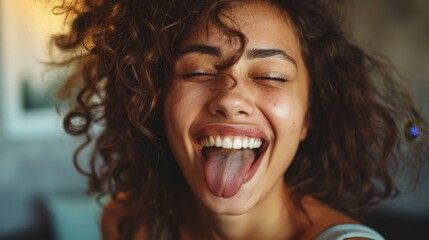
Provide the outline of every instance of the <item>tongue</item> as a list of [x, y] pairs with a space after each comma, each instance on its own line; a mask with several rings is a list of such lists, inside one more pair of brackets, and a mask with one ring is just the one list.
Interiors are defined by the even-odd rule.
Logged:
[[239, 190], [244, 180], [245, 176], [248, 172], [255, 158], [255, 153], [253, 150], [245, 149], [237, 150], [218, 148], [209, 148], [206, 153], [207, 162], [206, 162], [204, 171], [207, 184], [212, 193], [219, 197], [229, 198], [235, 195]]

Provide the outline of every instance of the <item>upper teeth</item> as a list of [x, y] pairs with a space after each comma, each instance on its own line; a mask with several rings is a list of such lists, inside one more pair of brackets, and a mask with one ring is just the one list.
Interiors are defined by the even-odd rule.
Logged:
[[248, 149], [260, 148], [262, 145], [262, 139], [239, 136], [207, 136], [203, 137], [202, 142], [203, 146], [208, 147], [214, 147], [212, 146], [219, 147], [229, 149], [245, 149], [250, 148]]

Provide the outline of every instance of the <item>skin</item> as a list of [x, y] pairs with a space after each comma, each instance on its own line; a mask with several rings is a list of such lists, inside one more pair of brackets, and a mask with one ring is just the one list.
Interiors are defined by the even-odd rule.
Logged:
[[[292, 161], [300, 142], [306, 138], [308, 126], [309, 77], [301, 52], [301, 48], [296, 32], [287, 17], [269, 4], [261, 2], [254, 2], [226, 12], [231, 21], [248, 39], [244, 55], [230, 68], [220, 73], [213, 67], [237, 47], [237, 43], [228, 39], [213, 27], [201, 27], [180, 45], [184, 52], [177, 59], [171, 86], [166, 97], [164, 108], [166, 133], [174, 156], [182, 170], [194, 194], [197, 207], [192, 203], [184, 207], [185, 219], [181, 231], [182, 239], [312, 239], [328, 227], [343, 223], [356, 223], [353, 219], [323, 204], [311, 197], [304, 197], [301, 202], [302, 207], [298, 207], [290, 197], [290, 190], [282, 177]], [[208, 134], [240, 136], [245, 135], [257, 135], [264, 139], [265, 152], [254, 175], [245, 183], [235, 195], [225, 198], [214, 195], [207, 186], [204, 176], [200, 137]], [[118, 233], [108, 232], [128, 210], [112, 201], [107, 207], [103, 217], [104, 236], [115, 237]], [[253, 50], [276, 49], [276, 54], [252, 55]], [[146, 229], [143, 225], [137, 234], [136, 239], [146, 239]], [[201, 51], [201, 45], [206, 47]]]
[[[265, 239], [274, 238], [288, 239], [316, 235], [321, 230], [311, 228], [303, 211], [295, 206], [290, 198], [288, 187], [282, 178], [293, 158], [300, 142], [306, 138], [308, 126], [307, 115], [309, 88], [308, 72], [304, 62], [299, 41], [292, 25], [287, 18], [273, 7], [265, 3], [251, 3], [226, 12], [230, 20], [248, 39], [245, 52], [235, 64], [224, 72], [218, 72], [215, 67], [223, 58], [236, 49], [237, 43], [227, 38], [214, 27], [202, 27], [184, 41], [181, 47], [184, 53], [177, 59], [174, 71], [174, 78], [165, 101], [164, 111], [166, 122], [165, 127], [172, 151], [197, 199], [199, 206], [199, 217], [204, 228], [209, 230], [209, 238], [220, 239]], [[225, 198], [216, 196], [209, 190], [204, 177], [202, 147], [198, 137], [206, 135], [224, 135], [241, 136], [254, 133], [264, 138], [266, 150], [254, 175], [240, 189], [234, 196]], [[313, 198], [302, 202], [311, 202], [308, 212], [315, 222], [321, 209], [330, 212], [334, 220], [326, 223], [353, 221], [318, 202]], [[274, 49], [276, 53], [269, 56], [255, 56], [252, 51]], [[184, 229], [183, 236], [193, 235]], [[318, 224], [323, 228], [327, 224]], [[314, 206], [319, 210], [313, 211]]]
[[[307, 128], [306, 119], [308, 100], [308, 74], [301, 55], [299, 42], [293, 30], [278, 12], [264, 4], [262, 9], [254, 5], [248, 5], [244, 8], [233, 9], [230, 15], [248, 39], [245, 53], [225, 74], [219, 73], [214, 68], [222, 58], [211, 54], [196, 52], [187, 52], [177, 59], [174, 71], [175, 75], [165, 101], [164, 111], [166, 122], [165, 127], [172, 151], [194, 192], [206, 207], [219, 214], [239, 215], [248, 212], [268, 196], [278, 200], [285, 192], [285, 186], [282, 178], [285, 171], [292, 161], [300, 141], [306, 137]], [[210, 129], [210, 134], [227, 135], [248, 135], [247, 131], [262, 132], [268, 146], [256, 174], [240, 190], [236, 195], [230, 198], [219, 198], [212, 194], [205, 183], [201, 160], [201, 145], [198, 140], [200, 130], [211, 126], [229, 129], [225, 132], [217, 129]], [[182, 43], [182, 50], [196, 45], [203, 45], [218, 48], [221, 56], [233, 51], [237, 44], [230, 44], [227, 38], [213, 28], [209, 28], [209, 32], [203, 27]], [[247, 53], [252, 49], [278, 49], [289, 55], [293, 61], [285, 59], [279, 55], [263, 58], [249, 58]], [[289, 79], [285, 82], [274, 79], [268, 79], [271, 75]], [[194, 77], [183, 77], [183, 75], [204, 72]]]

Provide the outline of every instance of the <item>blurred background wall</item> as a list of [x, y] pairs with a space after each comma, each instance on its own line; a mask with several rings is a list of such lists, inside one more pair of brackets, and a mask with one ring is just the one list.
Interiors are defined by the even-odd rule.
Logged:
[[[429, 1], [423, 0], [354, 0], [354, 12], [351, 16], [351, 30], [354, 34], [355, 41], [361, 46], [371, 53], [378, 53], [387, 57], [402, 75], [425, 119], [429, 121]], [[428, 164], [429, 156], [426, 156], [425, 164], [421, 169], [422, 174], [428, 176], [422, 178], [419, 187], [412, 193], [406, 193], [394, 201], [389, 201], [384, 207], [389, 208], [389, 210], [401, 212], [414, 216], [422, 215], [429, 216], [429, 166]]]
[[[62, 134], [60, 120], [52, 108], [52, 90], [55, 82], [61, 74], [43, 74], [43, 66], [38, 62], [47, 56], [46, 32], [58, 29], [58, 21], [46, 16], [49, 11], [42, 1], [32, 0], [0, 0], [0, 157], [0, 239], [73, 239], [62, 235], [52, 229], [58, 219], [60, 215], [52, 215], [53, 208], [65, 209], [66, 215], [79, 220], [79, 210], [87, 214], [95, 208], [86, 208], [95, 201], [84, 197], [86, 180], [74, 170], [71, 158], [74, 148], [78, 145], [79, 141]], [[423, 0], [354, 0], [354, 13], [350, 15], [351, 22], [349, 30], [353, 32], [357, 42], [371, 52], [377, 52], [386, 55], [403, 75], [425, 117], [429, 120], [429, 1]], [[405, 239], [399, 233], [409, 231], [403, 226], [408, 225], [420, 234], [416, 239], [429, 239], [427, 228], [429, 224], [429, 177], [424, 177], [415, 191], [404, 194], [397, 199], [389, 201], [380, 208], [367, 222], [393, 239]], [[427, 176], [429, 172], [428, 163], [420, 169]], [[96, 215], [89, 225], [96, 226]]]
[[[55, 110], [55, 89], [64, 72], [49, 71], [42, 62], [49, 60], [48, 47], [49, 34], [63, 30], [61, 18], [51, 15], [47, 1], [33, 0], [0, 0], [0, 239], [42, 239], [59, 238], [60, 234], [53, 231], [52, 227], [56, 224], [56, 229], [62, 228], [61, 224], [76, 219], [68, 225], [78, 233], [84, 232], [86, 226], [96, 228], [99, 216], [94, 216], [90, 219], [76, 215], [83, 212], [90, 213], [96, 211], [94, 199], [84, 197], [86, 181], [74, 168], [71, 157], [80, 140], [65, 136], [62, 130], [60, 117]], [[70, 233], [68, 238], [60, 239], [83, 239]], [[60, 219], [58, 214], [67, 215], [68, 218]], [[54, 208], [59, 210], [53, 216]]]

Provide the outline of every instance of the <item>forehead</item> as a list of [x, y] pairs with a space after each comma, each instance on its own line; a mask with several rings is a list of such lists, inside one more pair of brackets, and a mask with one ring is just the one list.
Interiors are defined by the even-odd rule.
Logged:
[[[220, 13], [219, 17], [223, 24], [235, 30], [239, 31], [245, 35], [248, 41], [247, 46], [251, 48], [255, 47], [262, 48], [280, 48], [293, 55], [300, 55], [300, 44], [295, 29], [286, 12], [279, 9], [272, 4], [266, 1], [252, 1], [236, 5], [227, 9]], [[227, 37], [224, 31], [215, 26], [212, 22], [202, 21], [195, 29], [184, 41], [180, 44], [181, 48], [194, 44], [204, 43], [222, 48], [235, 48], [238, 43], [236, 39]]]
[[[278, 9], [277, 7], [266, 1], [254, 1], [229, 8], [220, 13], [219, 18], [223, 24], [244, 34], [247, 39], [247, 43], [245, 47], [248, 49], [277, 49], [284, 52], [293, 59], [295, 64], [305, 72], [306, 68], [304, 61], [298, 36], [288, 14], [284, 11]], [[240, 44], [238, 38], [232, 38], [227, 36], [225, 29], [216, 25], [212, 22], [202, 21], [200, 24], [179, 47], [179, 51], [193, 45], [207, 45], [215, 47], [219, 49], [222, 55], [227, 56], [237, 50]]]
[[[287, 13], [268, 1], [250, 1], [243, 3], [224, 10], [221, 19], [226, 23], [239, 28], [244, 29], [251, 28], [255, 27], [255, 23], [260, 23], [264, 25], [269, 28], [274, 27], [290, 27], [289, 17]], [[269, 24], [270, 26], [266, 25]]]

